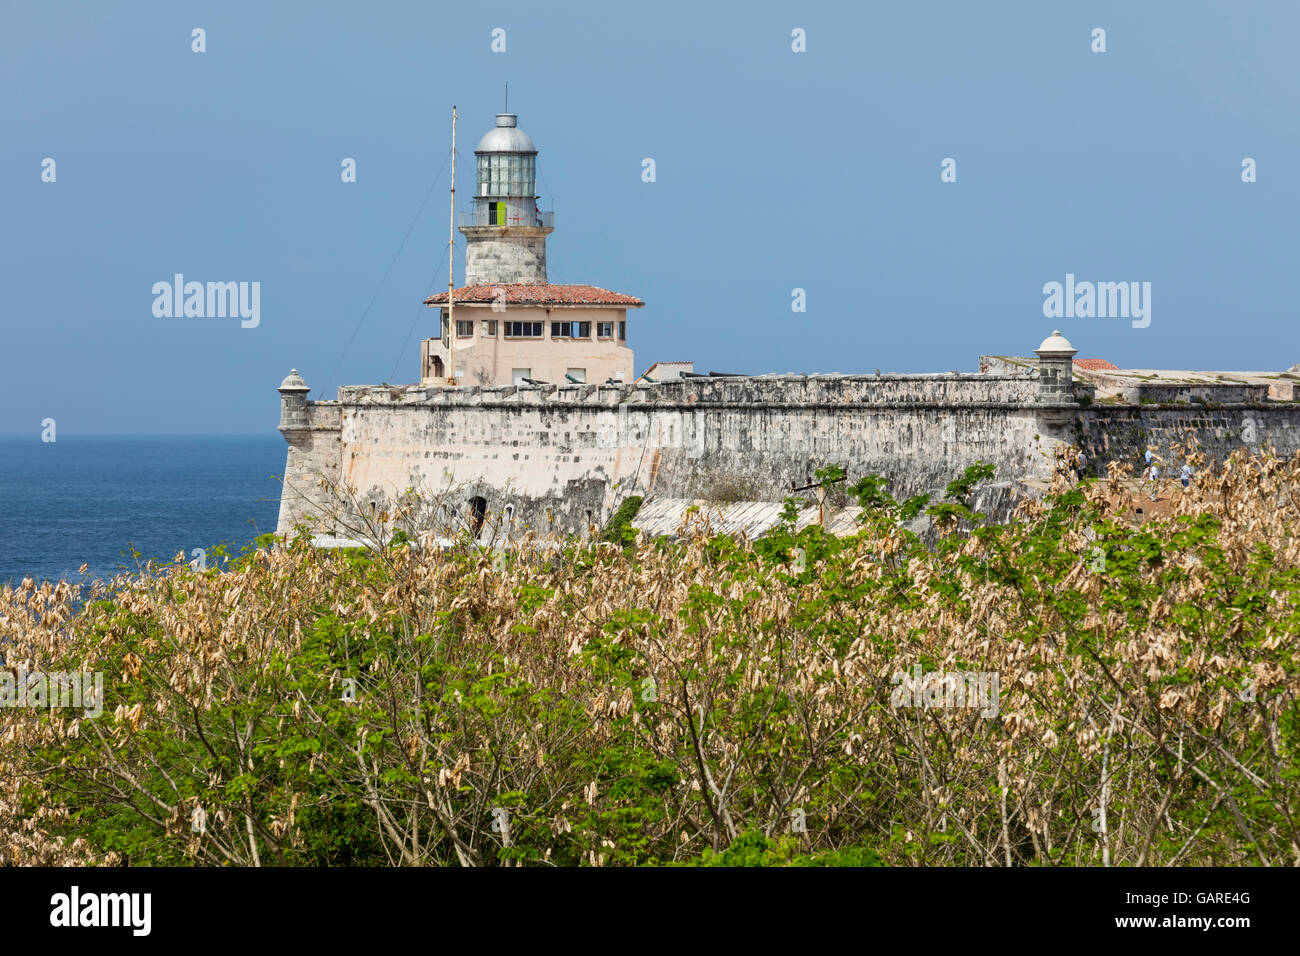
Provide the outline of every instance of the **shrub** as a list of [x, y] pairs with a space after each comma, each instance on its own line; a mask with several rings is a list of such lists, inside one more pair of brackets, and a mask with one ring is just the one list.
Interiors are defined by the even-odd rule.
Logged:
[[633, 520], [638, 512], [643, 501], [643, 496], [630, 496], [625, 498], [600, 534], [598, 540], [625, 545], [630, 545], [636, 540], [636, 530], [632, 524]]
[[[640, 540], [625, 550], [571, 544], [560, 550], [520, 548], [505, 569], [478, 548], [315, 551], [301, 538], [200, 573], [179, 562], [82, 593], [65, 582], [0, 588], [0, 635], [9, 685], [24, 671], [103, 671], [104, 713], [0, 707], [0, 835], [7, 863], [375, 865], [1092, 865], [1289, 865], [1300, 837], [1300, 676], [1295, 635], [1300, 615], [1300, 461], [1238, 453], [1222, 466], [1195, 460], [1199, 480], [1170, 501], [1168, 516], [1131, 524], [1122, 463], [1106, 477], [1023, 504], [1016, 521], [992, 526], [965, 504], [988, 473], [979, 465], [948, 485], [946, 501], [894, 500], [882, 480], [864, 477], [852, 489], [865, 511], [861, 532], [843, 539], [788, 523], [757, 544], [690, 531], [674, 543]], [[911, 686], [916, 673], [997, 675], [995, 697], [957, 702], [950, 679]], [[938, 539], [921, 543], [904, 524], [924, 511], [935, 519]]]

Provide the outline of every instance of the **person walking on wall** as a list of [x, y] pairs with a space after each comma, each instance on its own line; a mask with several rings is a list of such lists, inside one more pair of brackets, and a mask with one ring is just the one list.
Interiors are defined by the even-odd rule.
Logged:
[[1154, 502], [1157, 500], [1157, 496], [1159, 473], [1158, 465], [1152, 462], [1148, 470], [1147, 475], [1151, 485], [1150, 501]]

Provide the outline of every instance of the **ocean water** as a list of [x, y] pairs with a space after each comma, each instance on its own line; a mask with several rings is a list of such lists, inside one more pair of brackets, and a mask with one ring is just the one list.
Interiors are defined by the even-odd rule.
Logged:
[[[29, 576], [37, 580], [63, 578], [83, 583], [138, 566], [130, 551], [141, 552], [140, 563], [151, 558], [169, 562], [179, 553], [225, 544], [233, 555], [259, 534], [275, 530], [287, 446], [276, 431], [262, 437], [98, 436], [59, 435], [54, 443], [43, 443], [37, 433], [30, 436], [0, 436], [0, 584], [16, 583]], [[90, 567], [84, 576], [77, 573], [83, 562]]]

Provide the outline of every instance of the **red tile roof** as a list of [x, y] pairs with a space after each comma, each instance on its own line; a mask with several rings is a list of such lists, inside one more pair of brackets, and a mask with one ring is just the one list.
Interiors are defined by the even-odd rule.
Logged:
[[[490, 303], [495, 301], [499, 290], [505, 291], [505, 303], [509, 305], [577, 305], [643, 307], [644, 302], [635, 297], [588, 285], [546, 284], [502, 284], [498, 285], [476, 285], [455, 290], [455, 302]], [[438, 305], [447, 303], [447, 293], [440, 293], [425, 300], [425, 305]]]
[[1074, 359], [1074, 365], [1086, 370], [1119, 370], [1119, 367], [1103, 359]]

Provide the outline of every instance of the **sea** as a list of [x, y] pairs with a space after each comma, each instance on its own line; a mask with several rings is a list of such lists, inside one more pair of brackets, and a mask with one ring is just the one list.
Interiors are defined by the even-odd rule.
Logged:
[[211, 551], [223, 544], [230, 555], [238, 555], [257, 535], [275, 531], [287, 446], [278, 432], [255, 436], [80, 436], [57, 433], [55, 442], [42, 442], [39, 434], [0, 437], [0, 586], [30, 577], [38, 581], [64, 579], [83, 584], [140, 568], [148, 560], [171, 562], [180, 551], [193, 561], [199, 548], [208, 567], [221, 562]]

